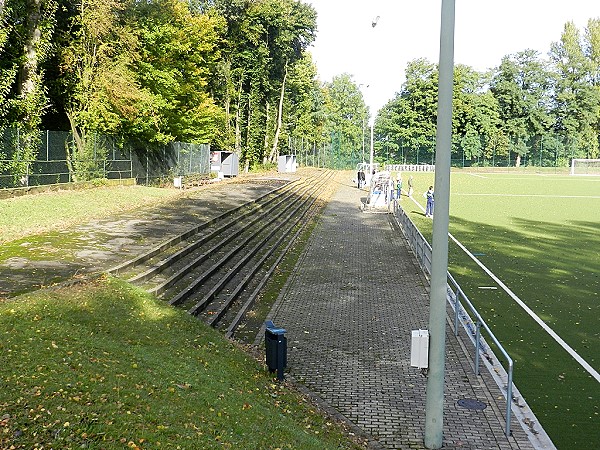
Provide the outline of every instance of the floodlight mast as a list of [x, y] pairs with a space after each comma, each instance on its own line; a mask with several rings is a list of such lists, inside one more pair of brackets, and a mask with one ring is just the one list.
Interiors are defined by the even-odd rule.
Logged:
[[[362, 95], [362, 91], [360, 91], [363, 105], [362, 122], [362, 162], [364, 165], [365, 161], [365, 131], [366, 113], [367, 115], [365, 101], [363, 96]], [[359, 91], [361, 87], [361, 86], [365, 86], [362, 82], [358, 86]], [[367, 89], [370, 85], [365, 85]]]
[[[370, 120], [370, 169], [371, 173], [373, 172], [374, 164], [374, 119], [375, 121], [374, 115]], [[380, 16], [378, 15], [373, 19], [371, 24], [373, 29], [374, 28], [375, 28], [379, 22]]]
[[366, 114], [364, 110], [363, 109], [362, 126], [362, 161], [364, 164], [365, 160], [365, 124]]
[[373, 128], [373, 123], [371, 123], [370, 126], [370, 168], [371, 172], [373, 171], [374, 157], [374, 138], [373, 140], [374, 133]]
[[448, 256], [449, 203], [451, 149], [454, 52], [455, 0], [442, 0], [440, 42], [438, 115], [436, 137], [435, 188], [435, 207], [433, 223], [432, 256], [430, 284], [430, 306], [429, 329], [430, 334], [429, 363], [429, 372], [426, 392], [425, 445], [429, 450], [442, 448], [443, 434], [444, 373], [445, 357], [445, 332]]

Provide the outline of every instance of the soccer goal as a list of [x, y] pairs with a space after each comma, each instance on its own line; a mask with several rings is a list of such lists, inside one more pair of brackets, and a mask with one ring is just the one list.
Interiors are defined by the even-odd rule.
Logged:
[[571, 164], [571, 168], [570, 175], [600, 175], [600, 159], [573, 159]]

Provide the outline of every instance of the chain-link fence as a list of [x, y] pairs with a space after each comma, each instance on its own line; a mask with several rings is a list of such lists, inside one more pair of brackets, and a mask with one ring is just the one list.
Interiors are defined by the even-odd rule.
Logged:
[[89, 136], [87, 140], [87, 151], [84, 159], [73, 157], [76, 148], [71, 132], [49, 131], [40, 132], [37, 154], [32, 158], [23, 158], [21, 139], [18, 128], [0, 129], [0, 188], [7, 188], [72, 182], [78, 179], [87, 179], [100, 178], [115, 179], [136, 178], [138, 184], [156, 184], [164, 179], [182, 175], [197, 174], [205, 175], [210, 173], [210, 146], [206, 144], [194, 144], [175, 142], [162, 146], [146, 146], [136, 143], [120, 141], [113, 137], [99, 135]]
[[175, 176], [181, 176], [195, 174], [208, 175], [210, 172], [210, 145], [206, 144], [194, 144], [178, 142], [174, 142], [162, 147], [153, 149], [147, 149], [139, 157], [140, 152], [130, 151], [132, 169], [132, 177], [136, 178], [139, 184], [156, 184], [165, 179], [171, 179]]
[[[594, 151], [573, 139], [559, 134], [548, 133], [543, 135], [533, 136], [529, 139], [512, 142], [508, 138], [501, 142], [488, 142], [484, 136], [473, 135], [470, 140], [455, 140], [452, 147], [451, 163], [453, 167], [468, 168], [489, 168], [530, 167], [560, 169], [569, 167], [572, 158], [593, 158]], [[394, 141], [379, 140], [375, 142], [376, 161], [392, 164], [435, 164], [435, 139], [431, 137], [430, 141], [419, 143], [410, 143], [401, 139]]]
[[[502, 145], [483, 147], [485, 140], [483, 136], [476, 136], [469, 146], [464, 142], [454, 142], [452, 149], [451, 163], [453, 167], [468, 168], [513, 168], [517, 167], [538, 168], [560, 172], [569, 169], [572, 158], [596, 158], [595, 153], [573, 140], [557, 134], [546, 134], [542, 136], [535, 136], [528, 140], [516, 143], [506, 141]], [[322, 167], [337, 169], [354, 169], [359, 162], [370, 160], [370, 137], [366, 136], [364, 141], [341, 138], [338, 133], [333, 132], [324, 141], [314, 142], [302, 137], [290, 138], [289, 145], [290, 152], [296, 156], [299, 165]], [[435, 139], [412, 145], [405, 141], [390, 141], [383, 137], [376, 135], [374, 144], [374, 161], [380, 164], [396, 164], [431, 165], [435, 164]]]
[[[364, 155], [361, 148], [353, 143], [343, 143], [336, 139], [332, 139], [330, 142], [318, 143], [303, 139], [290, 139], [290, 150], [296, 157], [298, 165], [303, 166], [308, 166], [342, 170], [355, 169], [357, 164], [364, 161]], [[365, 158], [369, 158], [368, 152]]]

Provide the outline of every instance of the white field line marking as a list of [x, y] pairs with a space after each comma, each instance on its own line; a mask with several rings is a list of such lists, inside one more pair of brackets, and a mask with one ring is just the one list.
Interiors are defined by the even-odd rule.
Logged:
[[487, 193], [489, 194], [481, 193], [452, 193], [453, 196], [463, 196], [502, 197], [516, 197], [555, 198], [571, 198], [594, 199], [600, 199], [600, 196], [574, 195], [558, 195], [536, 194], [503, 194]]
[[589, 373], [600, 383], [600, 374], [588, 363], [536, 314], [515, 294], [497, 277], [484, 265], [474, 256], [457, 240], [449, 233], [449, 237], [483, 270], [521, 307], [565, 350]]
[[551, 177], [555, 180], [567, 180], [581, 182], [600, 182], [600, 176], [597, 175], [581, 176], [576, 180], [574, 180], [573, 176], [562, 174], [522, 174], [519, 176], [506, 176], [506, 173], [501, 173], [485, 172], [486, 178], [499, 178], [503, 180], [522, 180], [529, 177]]
[[[590, 374], [600, 383], [600, 374], [571, 347], [553, 330], [538, 316], [515, 294], [497, 277], [462, 245], [450, 232], [448, 236], [484, 271], [520, 306], [533, 318], [535, 322], [539, 325]], [[423, 207], [413, 199], [412, 199], [423, 212], [425, 211]]]
[[467, 174], [472, 176], [486, 179], [488, 177], [478, 174], [473, 173], [469, 173]]

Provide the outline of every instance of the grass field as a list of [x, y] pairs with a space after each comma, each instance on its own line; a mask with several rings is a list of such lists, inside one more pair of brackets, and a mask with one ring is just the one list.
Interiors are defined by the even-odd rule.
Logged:
[[[543, 176], [534, 174], [453, 172], [451, 176], [450, 233], [466, 247], [598, 372], [600, 366], [600, 177], [571, 177], [567, 175]], [[515, 361], [515, 383], [559, 449], [600, 448], [600, 384], [587, 372], [502, 290], [482, 290], [480, 286], [495, 286], [494, 282], [454, 244], [449, 245], [449, 269], [487, 321]], [[404, 196], [402, 203], [427, 239], [431, 240], [431, 223], [414, 203]], [[415, 173], [415, 198], [423, 207], [425, 202], [422, 194], [434, 180], [434, 174]]]
[[182, 195], [182, 191], [174, 189], [164, 189], [141, 186], [108, 186], [79, 190], [63, 190], [0, 200], [0, 243], [8, 242], [22, 237], [58, 229], [63, 229], [75, 224], [95, 218], [105, 217], [120, 212], [158, 203]]
[[262, 364], [225, 339], [221, 334], [187, 314], [153, 298], [145, 292], [117, 279], [102, 278], [90, 283], [32, 293], [0, 304], [0, 449], [52, 448], [57, 449], [315, 449], [354, 449], [365, 448], [351, 440], [347, 431], [323, 414], [288, 384], [275, 382]]

